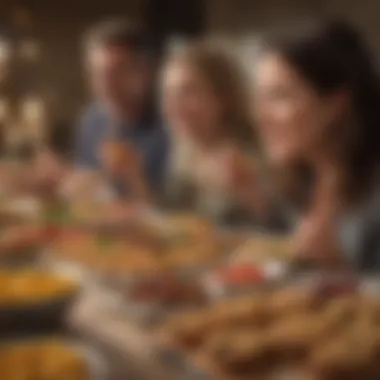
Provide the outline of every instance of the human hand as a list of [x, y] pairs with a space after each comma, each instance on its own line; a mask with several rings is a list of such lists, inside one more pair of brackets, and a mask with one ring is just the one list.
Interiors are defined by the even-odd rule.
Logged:
[[267, 198], [265, 195], [260, 179], [259, 166], [252, 160], [237, 151], [231, 151], [226, 154], [224, 163], [227, 176], [227, 187], [229, 192], [233, 198], [243, 205], [248, 207], [257, 213], [262, 214], [266, 212], [267, 208]]
[[298, 259], [303, 262], [323, 268], [328, 269], [336, 269], [346, 267], [349, 265], [344, 258], [339, 245], [336, 227], [331, 219], [314, 216], [310, 217], [305, 217], [298, 227], [295, 236], [295, 245]]
[[104, 141], [100, 148], [100, 160], [105, 170], [114, 177], [138, 177], [142, 170], [142, 159], [140, 154], [134, 147], [129, 144], [115, 141]]
[[29, 183], [31, 188], [36, 192], [43, 195], [46, 194], [51, 194], [55, 192], [59, 186], [66, 176], [67, 172], [67, 167], [53, 152], [46, 150], [43, 151], [39, 152], [33, 163], [33, 175], [30, 179]]
[[241, 152], [232, 149], [225, 152], [223, 163], [224, 168], [226, 175], [226, 184], [231, 194], [236, 195], [239, 199], [242, 195], [246, 195], [252, 190], [252, 185], [255, 181], [255, 168]]

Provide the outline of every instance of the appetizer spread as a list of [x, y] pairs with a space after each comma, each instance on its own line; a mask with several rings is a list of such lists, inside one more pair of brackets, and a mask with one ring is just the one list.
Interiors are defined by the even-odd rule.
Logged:
[[286, 368], [302, 374], [305, 379], [321, 380], [348, 379], [377, 379], [380, 373], [380, 366], [378, 360], [380, 349], [380, 302], [355, 293], [325, 298], [320, 292], [307, 291], [293, 287], [275, 291], [224, 300], [207, 307], [169, 319], [163, 328], [163, 333], [172, 346], [182, 350], [207, 371], [222, 375], [222, 378], [252, 378], [257, 375], [269, 375]]

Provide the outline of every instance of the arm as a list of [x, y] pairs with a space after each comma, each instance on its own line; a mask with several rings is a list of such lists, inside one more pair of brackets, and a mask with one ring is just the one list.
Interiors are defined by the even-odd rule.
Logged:
[[354, 244], [354, 250], [352, 255], [358, 269], [368, 272], [378, 272], [380, 268], [380, 201], [375, 199], [375, 203], [368, 208], [366, 215], [357, 218], [354, 226], [356, 230], [356, 236], [357, 244]]
[[135, 152], [135, 157], [132, 161], [134, 168], [127, 170], [125, 177], [133, 196], [140, 201], [148, 203], [157, 203], [161, 202], [164, 195], [166, 183], [169, 151], [169, 141], [164, 131], [160, 127], [147, 139], [145, 149], [144, 155], [140, 152]]
[[160, 128], [150, 137], [147, 149], [147, 154], [145, 158], [144, 166], [145, 180], [149, 189], [152, 193], [155, 200], [159, 200], [163, 195], [165, 191], [166, 182], [168, 174], [170, 147], [169, 139], [164, 130]]
[[288, 214], [281, 203], [274, 194], [270, 187], [266, 182], [260, 164], [257, 160], [252, 160], [241, 152], [235, 151], [229, 154], [226, 165], [226, 169], [228, 173], [228, 185], [231, 196], [237, 204], [248, 216], [248, 220], [253, 221], [261, 227], [283, 231], [288, 229], [290, 223]]
[[99, 174], [97, 172], [98, 165], [96, 147], [97, 132], [96, 128], [98, 127], [97, 112], [95, 107], [91, 107], [86, 110], [80, 119], [76, 127], [74, 146], [74, 164], [68, 171], [60, 189], [60, 194], [67, 198], [74, 198], [83, 196], [87, 191], [91, 192], [94, 183], [99, 183], [101, 179]]
[[99, 122], [95, 107], [87, 109], [80, 119], [76, 127], [74, 146], [74, 167], [77, 169], [88, 169], [92, 170], [97, 169], [98, 164], [97, 159], [96, 145], [99, 123]]
[[319, 267], [331, 269], [341, 269], [350, 267], [350, 261], [343, 247], [340, 233], [341, 223], [340, 216], [342, 215], [341, 198], [338, 183], [335, 176], [325, 176], [320, 178], [318, 182], [314, 185], [312, 200], [307, 213], [304, 214], [300, 223], [296, 231], [296, 238], [297, 250], [300, 260], [309, 262]]

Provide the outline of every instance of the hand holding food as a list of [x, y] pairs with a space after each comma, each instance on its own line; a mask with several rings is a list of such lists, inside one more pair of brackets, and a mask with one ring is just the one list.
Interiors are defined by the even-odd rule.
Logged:
[[112, 175], [112, 176], [121, 177], [125, 176], [134, 178], [140, 174], [142, 163], [142, 158], [136, 149], [126, 143], [115, 141], [104, 141], [101, 146], [100, 151], [100, 159], [106, 171]]
[[269, 198], [265, 192], [260, 176], [258, 163], [236, 151], [232, 150], [225, 154], [225, 168], [227, 175], [227, 187], [230, 195], [245, 207], [248, 207], [252, 212], [261, 216], [265, 216]]
[[247, 157], [243, 156], [240, 152], [232, 149], [225, 153], [224, 162], [225, 168], [227, 175], [227, 184], [231, 192], [236, 195], [242, 195], [246, 196], [248, 191], [250, 191], [254, 182], [255, 182], [256, 170], [252, 162], [249, 161]]
[[310, 217], [303, 220], [296, 231], [295, 240], [296, 251], [300, 261], [307, 262], [318, 267], [327, 269], [348, 268], [347, 262], [345, 261], [340, 249], [336, 234], [336, 227], [332, 221], [317, 217]]
[[135, 201], [143, 203], [150, 203], [151, 196], [145, 175], [143, 159], [140, 153], [131, 144], [123, 143], [116, 141], [104, 141], [100, 149], [100, 159], [104, 168], [106, 173], [120, 182], [119, 183], [127, 188], [129, 192], [133, 197]]
[[59, 191], [60, 195], [65, 199], [72, 201], [74, 204], [78, 203], [99, 201], [98, 194], [101, 192], [106, 193], [108, 188], [105, 182], [101, 177], [99, 173], [93, 170], [88, 170], [80, 169], [82, 170], [77, 170], [70, 174], [61, 185]]

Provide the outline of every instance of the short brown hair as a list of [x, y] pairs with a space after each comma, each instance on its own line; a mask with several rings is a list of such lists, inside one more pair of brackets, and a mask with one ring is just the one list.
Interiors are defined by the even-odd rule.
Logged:
[[114, 46], [129, 49], [136, 53], [150, 55], [152, 48], [150, 38], [144, 26], [137, 22], [123, 18], [115, 18], [102, 21], [91, 28], [84, 34], [84, 43], [87, 48], [95, 46]]

